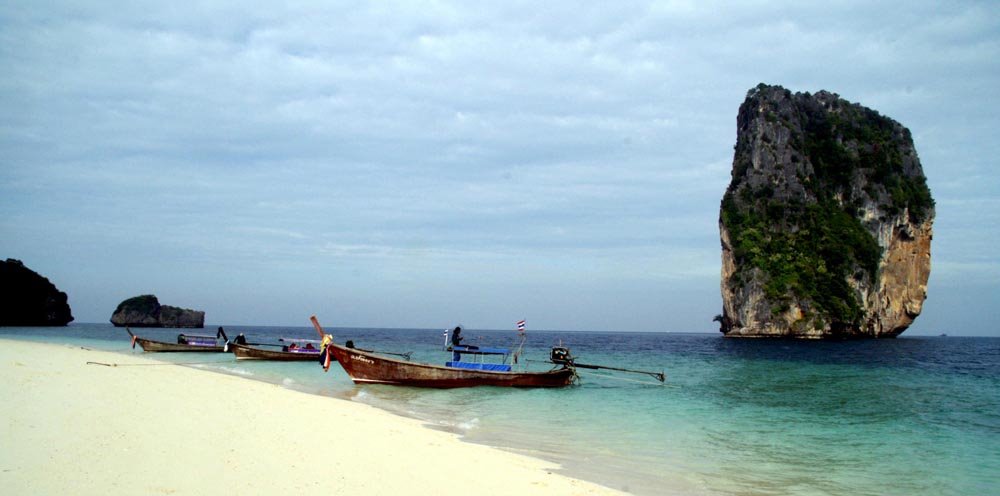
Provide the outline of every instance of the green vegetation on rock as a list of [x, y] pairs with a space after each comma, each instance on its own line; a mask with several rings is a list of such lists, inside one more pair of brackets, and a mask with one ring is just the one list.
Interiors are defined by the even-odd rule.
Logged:
[[[830, 200], [810, 205], [769, 201], [759, 207], [739, 208], [731, 193], [727, 193], [722, 203], [722, 220], [729, 231], [735, 260], [744, 269], [734, 274], [734, 278], [745, 277], [751, 268], [760, 268], [766, 275], [765, 291], [775, 313], [788, 310], [792, 295], [816, 303], [819, 311], [837, 322], [854, 323], [861, 315], [861, 309], [847, 281], [848, 276], [861, 276], [874, 281], [881, 251], [877, 243], [857, 219]], [[862, 274], [855, 274], [856, 268], [861, 268]], [[738, 279], [734, 283], [746, 282]]]
[[[800, 102], [799, 107], [803, 129], [799, 140], [795, 142], [813, 165], [817, 180], [810, 189], [820, 197], [833, 191], [848, 191], [859, 171], [867, 181], [867, 192], [871, 197], [879, 196], [878, 188], [883, 188], [889, 199], [880, 206], [887, 215], [896, 215], [908, 207], [911, 222], [923, 222], [935, 205], [923, 175], [906, 174], [900, 143], [913, 143], [909, 131], [871, 109], [834, 100], [829, 110], [812, 101]], [[901, 136], [896, 135], [897, 128], [902, 130]]]
[[160, 311], [160, 305], [155, 295], [140, 295], [123, 301], [117, 306], [114, 313], [129, 312], [154, 316], [158, 315]]

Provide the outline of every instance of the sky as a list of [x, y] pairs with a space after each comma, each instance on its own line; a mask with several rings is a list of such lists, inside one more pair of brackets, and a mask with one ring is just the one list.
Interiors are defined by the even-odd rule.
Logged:
[[1000, 11], [994, 2], [779, 2], [472, 2], [135, 2], [11, 1], [0, 7], [0, 259], [17, 258], [67, 293], [76, 322], [107, 322], [119, 301], [152, 293], [164, 304], [206, 311], [206, 324], [305, 326], [313, 313], [328, 327], [364, 327], [510, 329], [522, 318], [531, 329], [686, 332], [718, 332], [713, 316], [721, 314], [719, 204], [730, 179], [738, 108], [749, 89], [764, 81], [798, 92], [826, 90], [879, 111], [909, 128], [937, 205], [928, 296], [922, 314], [906, 334], [1000, 335], [1000, 138]]

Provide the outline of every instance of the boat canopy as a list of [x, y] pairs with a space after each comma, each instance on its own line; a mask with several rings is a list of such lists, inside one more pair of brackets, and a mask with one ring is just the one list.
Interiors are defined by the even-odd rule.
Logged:
[[290, 353], [313, 354], [317, 355], [321, 353], [321, 350], [317, 348], [307, 348], [300, 347], [296, 348], [291, 348], [284, 350]]
[[504, 348], [480, 347], [468, 345], [460, 345], [458, 346], [453, 346], [452, 351], [463, 354], [486, 355], [509, 355], [511, 350]]
[[285, 342], [308, 343], [321, 343], [321, 340], [309, 339], [298, 338], [280, 337], [278, 341]]

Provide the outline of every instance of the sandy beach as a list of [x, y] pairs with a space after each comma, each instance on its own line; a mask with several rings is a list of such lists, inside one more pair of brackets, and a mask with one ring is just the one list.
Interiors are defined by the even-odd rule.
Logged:
[[[545, 461], [460, 441], [456, 435], [428, 428], [419, 422], [345, 400], [315, 396], [264, 383], [182, 366], [161, 364], [145, 355], [126, 355], [63, 345], [0, 340], [0, 368], [2, 375], [0, 417], [0, 484], [5, 494], [335, 494], [355, 495], [428, 494], [610, 495], [623, 493], [552, 472], [559, 467]], [[119, 364], [114, 367], [88, 363]]]

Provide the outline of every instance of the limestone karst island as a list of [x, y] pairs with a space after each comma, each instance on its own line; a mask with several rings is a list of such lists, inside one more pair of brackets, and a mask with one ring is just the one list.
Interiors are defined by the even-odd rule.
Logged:
[[750, 90], [737, 115], [738, 131], [731, 180], [722, 200], [720, 214], [723, 313], [716, 317], [726, 337], [786, 337], [820, 339], [873, 338], [895, 337], [905, 330], [921, 312], [930, 271], [930, 248], [935, 207], [909, 130], [894, 120], [830, 92], [794, 93], [779, 86], [760, 85]]
[[157, 327], [180, 328], [203, 328], [205, 312], [166, 305], [161, 305], [155, 295], [140, 295], [122, 301], [117, 307], [112, 315], [110, 322], [117, 327]]
[[65, 326], [74, 320], [66, 293], [61, 291], [48, 279], [27, 267], [21, 260], [9, 258], [0, 262], [0, 326]]

